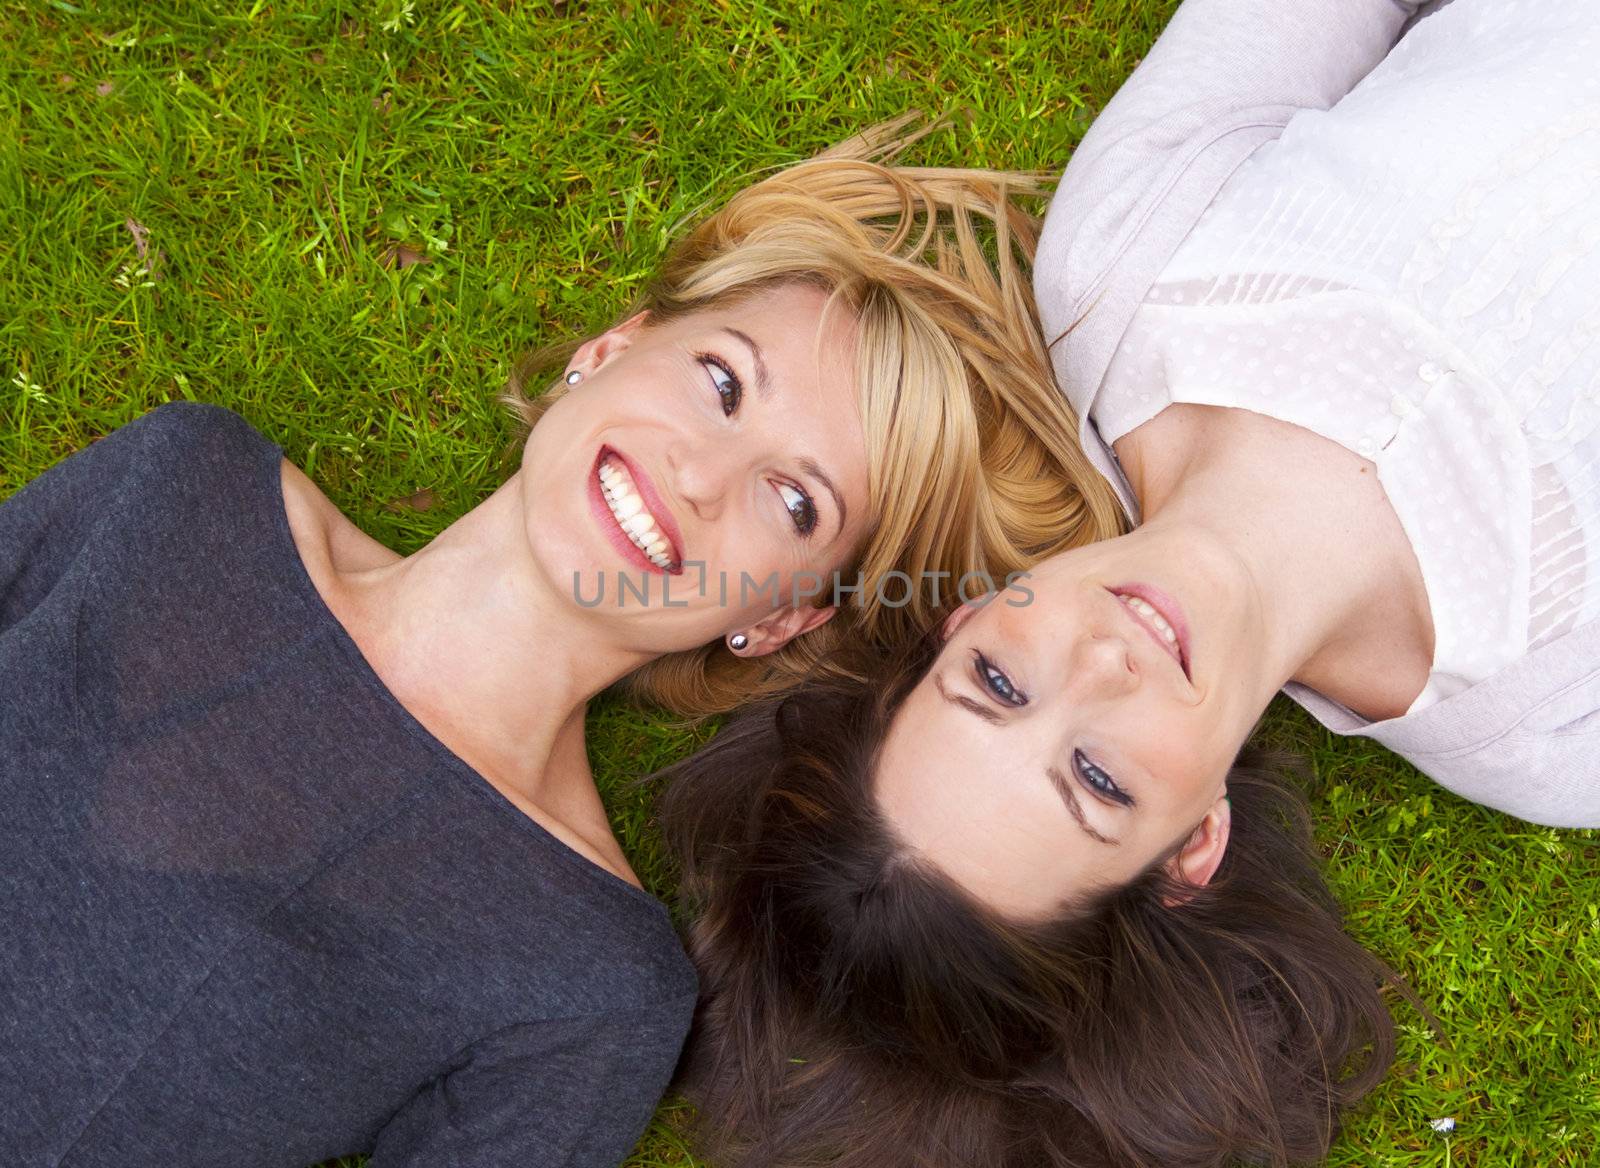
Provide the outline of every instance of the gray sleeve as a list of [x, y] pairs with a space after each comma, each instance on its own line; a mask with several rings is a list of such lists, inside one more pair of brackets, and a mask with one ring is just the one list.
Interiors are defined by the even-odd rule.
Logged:
[[0, 634], [21, 620], [46, 597], [87, 540], [96, 519], [115, 498], [130, 467], [138, 461], [145, 437], [159, 411], [152, 411], [57, 463], [0, 504]]
[[[1278, 134], [1296, 110], [1331, 107], [1383, 59], [1422, 0], [1187, 0], [1135, 71], [1096, 120], [1073, 155], [1050, 206], [1035, 268], [1036, 293], [1047, 334], [1053, 339], [1105, 302], [1119, 336], [1133, 302], [1142, 296], [1216, 192], [1245, 156]], [[1073, 379], [1099, 376], [1091, 363], [1057, 370], [1070, 393]]]
[[672, 1075], [694, 1005], [693, 997], [641, 1010], [511, 1027], [474, 1044], [459, 1055], [452, 1069], [426, 1085], [399, 1110], [378, 1134], [369, 1168], [501, 1168], [520, 1164], [545, 1168], [615, 1168], [638, 1141]]
[[[174, 457], [199, 457], [199, 440], [206, 435], [253, 433], [243, 418], [220, 406], [183, 401], [163, 404], [63, 459], [0, 503], [0, 634], [27, 615], [52, 589], [89, 539], [98, 521], [128, 492], [131, 478], [137, 473], [148, 487], [151, 475], [160, 475], [158, 446]], [[160, 491], [159, 478], [152, 484]]]

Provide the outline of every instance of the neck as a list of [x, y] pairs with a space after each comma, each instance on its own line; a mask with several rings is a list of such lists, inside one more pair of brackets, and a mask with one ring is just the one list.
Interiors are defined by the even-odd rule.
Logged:
[[554, 592], [530, 558], [520, 498], [520, 473], [414, 555], [350, 571], [334, 570], [330, 591], [337, 596], [336, 612], [390, 689], [425, 726], [510, 797], [560, 818], [590, 818], [598, 800], [589, 777], [583, 743], [583, 719], [588, 700], [650, 658], [610, 642], [598, 622]]
[[1309, 430], [1244, 410], [1175, 404], [1119, 441], [1116, 449], [1140, 502], [1149, 532], [1186, 531], [1215, 542], [1239, 568], [1238, 577], [1260, 618], [1259, 652], [1268, 697], [1289, 680], [1305, 684], [1373, 719], [1403, 714], [1425, 683], [1433, 659], [1433, 629], [1419, 564], [1370, 463]]

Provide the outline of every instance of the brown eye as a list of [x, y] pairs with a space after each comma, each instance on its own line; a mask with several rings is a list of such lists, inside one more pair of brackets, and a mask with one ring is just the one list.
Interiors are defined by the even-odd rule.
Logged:
[[701, 354], [698, 359], [709, 372], [713, 386], [719, 396], [724, 416], [731, 416], [738, 408], [742, 400], [742, 386], [736, 374], [719, 358], [710, 354]]
[[817, 525], [818, 513], [814, 502], [806, 493], [789, 484], [778, 484], [779, 493], [798, 531], [803, 535], [810, 535]]

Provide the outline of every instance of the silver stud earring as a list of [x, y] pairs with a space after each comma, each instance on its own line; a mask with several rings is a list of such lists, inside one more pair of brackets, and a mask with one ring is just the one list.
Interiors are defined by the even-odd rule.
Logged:
[[574, 385], [582, 379], [583, 375], [581, 371], [573, 370], [566, 375], [565, 380], [568, 386]]
[[732, 634], [728, 639], [729, 648], [735, 651], [740, 651], [746, 648], [749, 643], [749, 638], [743, 632]]

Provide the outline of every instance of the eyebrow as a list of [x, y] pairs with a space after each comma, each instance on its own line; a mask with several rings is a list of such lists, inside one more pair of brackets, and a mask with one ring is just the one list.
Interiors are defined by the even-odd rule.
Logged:
[[1120, 840], [1105, 836], [1092, 827], [1088, 821], [1071, 780], [1055, 766], [1046, 767], [1047, 775], [1082, 830], [1092, 838], [1104, 844], [1115, 846], [1120, 846]]
[[[741, 330], [731, 326], [722, 326], [722, 330], [740, 341], [749, 349], [756, 376], [758, 398], [764, 401], [770, 400], [773, 390], [770, 371], [761, 348], [753, 338]], [[830, 477], [814, 459], [807, 457], [801, 459], [799, 465], [804, 472], [822, 484], [832, 498], [839, 517], [838, 527], [841, 532], [847, 526], [847, 509], [842, 495]]]
[[1002, 725], [1005, 721], [1004, 716], [994, 709], [967, 696], [949, 691], [939, 676], [934, 674], [933, 683], [943, 699], [965, 710], [994, 725]]
[[[1083, 810], [1082, 805], [1070, 779], [1054, 766], [1046, 768], [1048, 778], [1079, 827], [1091, 838], [1105, 845], [1120, 846], [1120, 840], [1106, 836], [1095, 829], [1089, 822]], [[1005, 718], [998, 711], [964, 695], [952, 692], [945, 687], [942, 679], [935, 673], [932, 678], [936, 688], [943, 699], [994, 725], [1004, 724]]]
[[847, 509], [842, 496], [829, 476], [815, 460], [809, 457], [802, 457], [799, 461], [800, 468], [823, 485], [831, 496], [838, 513], [838, 530], [842, 532], [847, 523]]
[[722, 330], [740, 341], [748, 347], [755, 370], [758, 396], [764, 401], [769, 400], [773, 392], [772, 382], [769, 368], [766, 363], [762, 349], [754, 339], [742, 330], [729, 326], [723, 326]]

